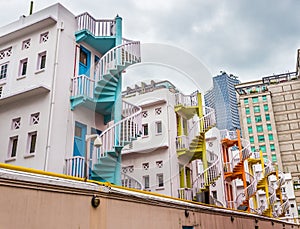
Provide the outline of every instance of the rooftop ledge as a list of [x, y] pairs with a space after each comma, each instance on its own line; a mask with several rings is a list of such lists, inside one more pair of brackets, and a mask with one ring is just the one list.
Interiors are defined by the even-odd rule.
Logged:
[[3, 97], [0, 98], [0, 106], [4, 105], [5, 104], [12, 103], [18, 101], [23, 100], [27, 98], [32, 97], [37, 95], [46, 93], [50, 91], [50, 90], [48, 87], [41, 85], [37, 86], [34, 86], [28, 89], [11, 94], [7, 96]]
[[24, 36], [33, 32], [47, 27], [50, 25], [55, 24], [57, 23], [57, 19], [50, 15], [45, 15], [45, 16], [38, 18], [33, 19], [35, 20], [29, 20], [29, 16], [27, 19], [25, 16], [21, 16], [19, 20], [15, 22], [1, 28], [0, 29], [0, 43], [3, 44], [19, 37]]

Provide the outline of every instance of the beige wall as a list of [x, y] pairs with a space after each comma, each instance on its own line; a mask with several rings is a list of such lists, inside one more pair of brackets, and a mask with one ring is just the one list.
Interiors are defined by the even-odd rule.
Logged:
[[[118, 228], [127, 229], [141, 228], [145, 229], [150, 228], [173, 228], [180, 229], [184, 226], [194, 226], [195, 229], [229, 229], [253, 228], [266, 229], [270, 228], [275, 229], [287, 229], [299, 227], [276, 220], [271, 221], [267, 218], [244, 214], [227, 210], [216, 209], [203, 206], [180, 203], [172, 203], [158, 200], [158, 197], [149, 199], [141, 198], [141, 194], [128, 196], [124, 191], [118, 190], [124, 193], [117, 194], [118, 189], [114, 188], [111, 193], [106, 193], [82, 187], [82, 189], [69, 187], [65, 187], [54, 185], [48, 185], [52, 182], [35, 183], [28, 181], [18, 181], [11, 179], [0, 178], [0, 228], [11, 229], [27, 228], [30, 229], [40, 228], [47, 229], [63, 228], [78, 229], [92, 229], [101, 228], [114, 229]], [[95, 210], [91, 205], [91, 199], [93, 194], [100, 195], [101, 205]], [[185, 217], [185, 209], [189, 210], [189, 216]], [[233, 216], [233, 222], [230, 220]]]

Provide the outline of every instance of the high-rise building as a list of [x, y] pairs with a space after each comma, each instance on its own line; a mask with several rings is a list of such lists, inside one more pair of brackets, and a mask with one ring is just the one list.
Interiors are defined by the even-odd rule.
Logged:
[[213, 87], [208, 91], [204, 94], [205, 105], [215, 109], [216, 115], [217, 129], [226, 129], [231, 130], [240, 129], [240, 125], [238, 109], [237, 102], [236, 94], [234, 86], [240, 82], [235, 75], [234, 77], [231, 73], [229, 76], [226, 72], [221, 72], [221, 74], [213, 77]]
[[295, 193], [298, 206], [300, 202], [300, 190], [298, 187], [300, 172], [300, 131], [299, 127], [300, 109], [300, 83], [297, 73], [293, 72], [284, 74], [263, 77], [262, 80], [244, 83], [236, 86], [238, 94], [242, 130], [244, 137], [250, 141], [252, 149], [258, 148], [263, 152], [265, 157], [267, 157], [277, 164], [280, 170], [291, 173], [295, 188]]

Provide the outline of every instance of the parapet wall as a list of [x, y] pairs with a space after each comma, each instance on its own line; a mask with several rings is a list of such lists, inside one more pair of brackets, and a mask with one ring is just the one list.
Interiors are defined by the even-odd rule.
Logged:
[[[208, 206], [178, 200], [157, 195], [152, 195], [142, 192], [136, 192], [107, 184], [98, 184], [61, 178], [13, 171], [0, 169], [0, 228], [7, 229], [36, 229], [34, 228], [53, 229], [59, 228], [82, 229], [115, 229], [119, 228], [126, 229], [132, 229], [139, 228], [147, 229], [168, 228], [181, 229], [185, 228], [204, 229], [240, 229], [244, 228], [251, 229], [282, 229], [299, 228], [299, 225], [289, 223], [264, 217]], [[95, 209], [91, 203], [93, 196], [100, 200], [99, 206]]]

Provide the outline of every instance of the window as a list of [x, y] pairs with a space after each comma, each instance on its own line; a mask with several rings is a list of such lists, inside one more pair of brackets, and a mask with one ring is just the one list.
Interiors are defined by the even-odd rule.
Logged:
[[272, 127], [271, 124], [267, 124], [267, 129], [268, 131], [272, 131]]
[[163, 166], [163, 161], [156, 161], [156, 164], [158, 168], [162, 168]]
[[263, 135], [258, 135], [258, 142], [261, 143], [265, 142], [265, 139]]
[[3, 89], [1, 85], [0, 90], [0, 99], [2, 97], [2, 93]]
[[248, 104], [249, 103], [248, 98], [244, 98], [244, 104]]
[[162, 132], [162, 123], [163, 122], [160, 121], [156, 122], [156, 132], [157, 134], [161, 134]]
[[143, 176], [144, 186], [145, 189], [149, 189], [150, 187], [150, 182], [149, 175], [145, 175], [147, 176]]
[[268, 137], [270, 141], [273, 141], [274, 140], [273, 135], [274, 134], [268, 134]]
[[19, 72], [19, 76], [25, 76], [27, 71], [28, 59], [27, 58], [20, 61]]
[[247, 124], [251, 124], [251, 117], [247, 117]]
[[31, 154], [35, 153], [36, 145], [37, 136], [37, 132], [31, 132], [33, 133], [29, 133], [28, 136], [28, 141], [27, 154]]
[[260, 150], [264, 153], [266, 153], [266, 147], [267, 146], [263, 145], [261, 147], [260, 145]]
[[[39, 117], [40, 113], [38, 111], [37, 113], [31, 114], [30, 121], [30, 125], [35, 125], [39, 123]], [[76, 126], [75, 128], [75, 135], [76, 133]]]
[[0, 60], [4, 59], [6, 57], [10, 57], [12, 53], [12, 47], [5, 49], [0, 51]]
[[155, 113], [156, 115], [160, 115], [162, 111], [162, 108], [160, 107], [156, 108], [155, 109]]
[[270, 121], [270, 115], [268, 114], [265, 115], [266, 121]]
[[3, 63], [0, 67], [0, 80], [3, 79], [5, 79], [7, 76], [7, 71], [8, 65], [6, 62], [4, 65]]
[[258, 133], [264, 132], [263, 131], [263, 126], [261, 125], [257, 126], [256, 127]]
[[10, 137], [9, 146], [9, 155], [8, 153], [9, 158], [13, 158], [16, 157], [17, 150], [18, 140], [18, 136], [13, 136], [15, 137]]
[[255, 122], [262, 122], [262, 119], [260, 115], [259, 116], [255, 116]]
[[277, 158], [275, 154], [272, 154], [272, 162], [277, 162]]
[[49, 37], [49, 32], [44, 32], [46, 33], [42, 33], [40, 36], [40, 43], [44, 43], [47, 42], [47, 41]]
[[247, 115], [250, 114], [250, 108], [246, 107], [248, 108], [245, 108], [245, 111]]
[[148, 111], [143, 111], [142, 114], [143, 118], [146, 118], [148, 115]]
[[257, 103], [258, 101], [258, 97], [253, 97], [252, 100], [253, 103]]
[[267, 99], [266, 95], [263, 95], [262, 98], [263, 101], [267, 101]]
[[86, 66], [87, 66], [87, 57], [88, 59], [87, 55], [89, 55], [84, 51], [81, 49], [80, 50], [80, 63]]
[[142, 166], [144, 170], [148, 170], [149, 168], [149, 163], [143, 163]]
[[251, 134], [253, 133], [253, 131], [252, 127], [248, 127], [248, 133]]
[[19, 117], [12, 120], [12, 122], [11, 129], [14, 130], [19, 129], [21, 124], [21, 118]]
[[29, 39], [22, 42], [22, 50], [26, 49], [30, 49], [29, 48], [31, 44], [31, 40]]
[[250, 143], [254, 143], [254, 137], [252, 136], [249, 137]]
[[262, 106], [264, 107], [264, 111], [268, 111], [269, 109], [268, 110], [268, 106], [269, 105], [265, 104]]
[[263, 155], [264, 160], [268, 160], [268, 159], [267, 155]]
[[149, 132], [148, 131], [148, 124], [143, 124], [142, 127], [143, 134], [142, 132], [143, 136], [148, 136]]
[[256, 152], [255, 146], [251, 146], [251, 150], [252, 152]]
[[275, 145], [274, 144], [270, 144], [270, 149], [273, 153], [275, 150]]
[[163, 187], [164, 185], [163, 174], [157, 174], [157, 181], [158, 187]]
[[45, 68], [46, 62], [46, 52], [41, 52], [43, 53], [38, 54], [38, 64], [37, 69], [40, 70]]
[[254, 113], [259, 113], [260, 111], [260, 107], [258, 106], [254, 106]]

